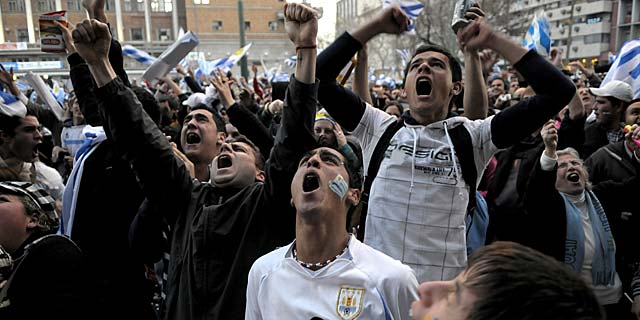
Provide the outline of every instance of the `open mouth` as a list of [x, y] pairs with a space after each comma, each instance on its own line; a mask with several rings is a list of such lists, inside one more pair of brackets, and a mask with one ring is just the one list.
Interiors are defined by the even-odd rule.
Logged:
[[227, 155], [220, 155], [218, 158], [217, 165], [218, 169], [221, 169], [230, 167], [232, 165], [232, 161], [230, 157]]
[[307, 173], [304, 177], [303, 183], [302, 188], [303, 186], [303, 192], [311, 192], [319, 188], [320, 184], [318, 175], [315, 173]]
[[201, 142], [201, 138], [197, 133], [191, 132], [186, 134], [186, 140], [187, 144], [196, 144]]
[[419, 97], [420, 96], [427, 96], [431, 94], [432, 86], [430, 82], [427, 78], [419, 78], [416, 83], [416, 91]]
[[567, 180], [573, 183], [579, 182], [580, 178], [580, 177], [576, 172], [572, 172], [567, 175]]

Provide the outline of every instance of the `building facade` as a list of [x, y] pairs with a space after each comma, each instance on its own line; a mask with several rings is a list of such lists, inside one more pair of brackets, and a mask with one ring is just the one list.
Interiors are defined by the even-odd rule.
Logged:
[[617, 7], [617, 23], [615, 26], [616, 36], [612, 38], [615, 40], [614, 46], [616, 52], [620, 49], [625, 42], [632, 39], [640, 39], [640, 0], [619, 0]]
[[585, 65], [592, 66], [601, 61], [606, 61], [609, 52], [613, 50], [612, 41], [615, 37], [615, 25], [617, 16], [614, 12], [615, 1], [574, 0], [518, 0], [511, 6], [510, 11], [512, 18], [508, 29], [513, 37], [521, 40], [528, 28], [534, 15], [544, 11], [550, 25], [550, 36], [553, 41], [552, 45], [562, 49], [566, 60], [581, 60]]

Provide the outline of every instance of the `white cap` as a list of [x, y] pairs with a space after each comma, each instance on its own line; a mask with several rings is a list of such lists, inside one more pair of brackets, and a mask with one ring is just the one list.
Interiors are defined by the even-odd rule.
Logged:
[[628, 84], [624, 82], [617, 80], [612, 80], [599, 88], [591, 88], [590, 91], [593, 95], [597, 96], [608, 97], [613, 97], [617, 99], [625, 102], [629, 102], [633, 100], [633, 96], [632, 87]]
[[196, 92], [189, 96], [190, 97], [181, 104], [186, 105], [187, 105], [193, 108], [201, 104], [205, 104], [206, 95], [204, 93]]

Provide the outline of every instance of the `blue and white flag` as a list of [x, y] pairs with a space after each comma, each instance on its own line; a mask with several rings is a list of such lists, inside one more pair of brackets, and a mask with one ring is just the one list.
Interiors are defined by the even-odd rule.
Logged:
[[415, 32], [414, 22], [418, 17], [424, 8], [425, 4], [417, 0], [383, 0], [383, 9], [390, 6], [397, 5], [407, 14], [411, 21], [408, 32], [413, 33]]
[[139, 62], [145, 65], [150, 65], [158, 58], [156, 58], [152, 56], [148, 53], [142, 50], [140, 50], [130, 45], [124, 45], [122, 48], [123, 57], [124, 56], [134, 59]]
[[249, 43], [249, 44], [241, 48], [232, 54], [228, 57], [219, 59], [213, 61], [213, 69], [221, 68], [225, 72], [229, 70], [243, 57], [248, 54], [248, 51], [253, 43]]
[[615, 60], [611, 66], [609, 71], [599, 87], [602, 87], [612, 80], [619, 80], [627, 83], [632, 86], [634, 99], [640, 98], [640, 39], [634, 39], [626, 42], [622, 47], [616, 56]]
[[0, 113], [5, 115], [12, 116], [16, 116], [23, 117], [27, 114], [27, 109], [25, 105], [15, 96], [9, 93], [0, 90]]
[[396, 49], [396, 51], [400, 56], [402, 61], [402, 65], [405, 66], [408, 64], [411, 57], [411, 51], [408, 49]]
[[58, 103], [62, 106], [64, 106], [64, 101], [66, 97], [66, 94], [64, 90], [55, 79], [51, 79], [52, 81], [53, 87], [50, 88], [51, 92]]
[[522, 43], [522, 46], [528, 50], [533, 49], [541, 56], [548, 56], [550, 51], [551, 45], [551, 40], [549, 30], [549, 23], [545, 14], [542, 12], [535, 15]]
[[289, 68], [295, 68], [297, 64], [297, 55], [296, 57], [295, 55], [285, 59], [284, 62]]

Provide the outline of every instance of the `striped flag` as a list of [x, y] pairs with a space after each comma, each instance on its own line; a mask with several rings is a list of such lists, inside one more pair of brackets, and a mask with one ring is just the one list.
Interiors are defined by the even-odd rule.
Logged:
[[411, 21], [408, 32], [415, 33], [414, 21], [418, 18], [425, 6], [423, 3], [417, 0], [383, 0], [383, 9], [390, 6], [397, 5], [407, 14]]
[[243, 57], [247, 54], [252, 44], [253, 43], [249, 43], [249, 44], [238, 50], [232, 54], [228, 57], [215, 60], [212, 64], [214, 70], [219, 67], [225, 72], [229, 70]]
[[522, 46], [527, 49], [534, 49], [539, 55], [544, 56], [548, 56], [550, 51], [551, 45], [551, 39], [549, 33], [549, 25], [548, 21], [544, 12], [540, 12], [534, 17], [532, 22], [528, 30], [522, 43]]
[[285, 59], [284, 62], [290, 68], [295, 68], [297, 64], [297, 55], [296, 57], [295, 55]]
[[131, 58], [145, 65], [150, 65], [158, 58], [156, 58], [152, 56], [148, 53], [142, 50], [140, 50], [130, 45], [124, 45], [122, 48], [123, 57], [124, 56]]
[[6, 92], [0, 90], [0, 113], [5, 115], [12, 116], [16, 116], [23, 117], [27, 114], [27, 109], [25, 105], [15, 96]]
[[612, 80], [619, 80], [627, 83], [632, 86], [634, 97], [633, 99], [640, 98], [640, 39], [634, 39], [626, 42], [622, 47], [616, 56], [615, 60], [611, 66], [609, 71], [599, 87], [602, 87]]
[[402, 61], [402, 65], [404, 66], [407, 65], [411, 57], [411, 51], [408, 49], [396, 49], [396, 51], [400, 56]]

